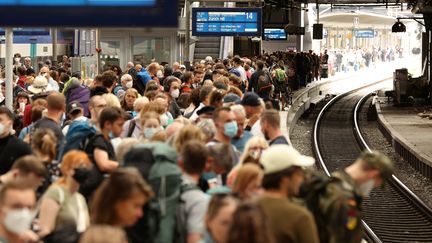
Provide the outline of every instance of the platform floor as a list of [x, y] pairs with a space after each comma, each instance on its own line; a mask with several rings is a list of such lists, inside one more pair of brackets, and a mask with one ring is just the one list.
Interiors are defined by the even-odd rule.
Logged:
[[[396, 107], [386, 102], [381, 102], [379, 106], [380, 106], [381, 113], [385, 121], [382, 125], [386, 126], [391, 133], [393, 137], [397, 138], [401, 141], [405, 142], [411, 149], [409, 149], [423, 156], [432, 164], [432, 120], [428, 118], [421, 118], [418, 114], [422, 110], [415, 107]], [[383, 101], [386, 99], [381, 99], [379, 100]]]

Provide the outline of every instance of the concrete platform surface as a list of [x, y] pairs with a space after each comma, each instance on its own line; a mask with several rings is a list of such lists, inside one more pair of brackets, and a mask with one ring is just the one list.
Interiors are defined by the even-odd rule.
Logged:
[[413, 107], [396, 107], [383, 101], [387, 99], [380, 98], [381, 103], [376, 106], [380, 124], [386, 131], [388, 132], [387, 136], [392, 138], [392, 143], [398, 153], [396, 146], [401, 146], [421, 161], [429, 166], [432, 166], [432, 120], [418, 116], [419, 108]]

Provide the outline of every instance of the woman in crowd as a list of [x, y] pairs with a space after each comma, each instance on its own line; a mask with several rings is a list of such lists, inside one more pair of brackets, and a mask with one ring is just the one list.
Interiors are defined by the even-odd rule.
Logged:
[[141, 123], [142, 138], [143, 140], [148, 141], [152, 139], [155, 134], [161, 130], [162, 130], [159, 118], [159, 114], [156, 114], [158, 113], [151, 111], [147, 111], [149, 112], [142, 112], [141, 115], [141, 119], [140, 117]]
[[125, 93], [121, 102], [121, 107], [124, 111], [129, 112], [133, 112], [134, 110], [134, 104], [135, 100], [139, 97], [139, 94], [137, 90], [133, 88], [129, 88], [131, 89], [127, 89]]
[[272, 235], [269, 230], [265, 214], [260, 207], [255, 204], [249, 203], [239, 205], [237, 209], [234, 214], [233, 219], [228, 235], [227, 243], [236, 243], [240, 242], [255, 243], [273, 243], [275, 242]]
[[207, 213], [205, 218], [205, 222], [207, 229], [203, 242], [206, 243], [226, 243], [228, 238], [228, 232], [231, 225], [233, 219], [233, 215], [237, 207], [238, 203], [237, 199], [230, 194], [220, 193], [215, 193], [212, 197], [208, 207]]
[[246, 143], [244, 151], [240, 158], [240, 162], [232, 169], [228, 175], [227, 181], [227, 185], [231, 187], [232, 187], [238, 172], [239, 168], [244, 164], [248, 163], [252, 163], [259, 164], [259, 159], [261, 155], [262, 152], [269, 147], [268, 143], [264, 138], [255, 136], [248, 140], [248, 142]]
[[143, 215], [143, 205], [152, 198], [153, 194], [151, 189], [144, 180], [139, 172], [133, 168], [121, 168], [112, 173], [109, 178], [104, 181], [96, 191], [91, 202], [91, 220], [92, 224], [102, 224], [115, 226], [123, 228], [133, 226]]
[[46, 191], [50, 185], [58, 179], [61, 175], [58, 162], [55, 160], [56, 156], [56, 150], [57, 140], [55, 135], [52, 130], [44, 128], [40, 128], [35, 130], [32, 136], [31, 145], [33, 152], [35, 156], [42, 160], [46, 168], [47, 168], [48, 174], [43, 183], [38, 189], [37, 192], [38, 196], [42, 195]]
[[42, 237], [70, 225], [75, 225], [78, 232], [84, 232], [89, 224], [89, 217], [87, 205], [85, 199], [78, 191], [80, 184], [85, 182], [89, 174], [91, 163], [86, 153], [74, 150], [69, 152], [64, 155], [60, 168], [63, 176], [46, 191], [41, 200], [39, 216], [40, 218], [40, 231], [37, 233]]
[[263, 170], [259, 165], [252, 163], [249, 163], [242, 165], [238, 171], [237, 176], [234, 182], [232, 190], [234, 194], [238, 196], [242, 200], [248, 200], [253, 199], [260, 195], [262, 191], [261, 183], [264, 175]]
[[227, 92], [225, 90], [217, 89], [211, 92], [209, 97], [210, 105], [216, 108], [222, 107], [223, 105], [223, 99], [225, 96]]

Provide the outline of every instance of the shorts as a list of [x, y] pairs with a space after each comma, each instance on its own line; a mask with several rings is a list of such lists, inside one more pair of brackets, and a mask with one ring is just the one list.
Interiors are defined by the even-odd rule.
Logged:
[[276, 82], [274, 83], [275, 89], [275, 93], [286, 93], [287, 89], [287, 83]]

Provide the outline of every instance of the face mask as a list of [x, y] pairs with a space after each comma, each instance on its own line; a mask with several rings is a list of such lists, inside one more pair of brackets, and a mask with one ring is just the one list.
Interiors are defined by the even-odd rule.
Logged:
[[250, 156], [255, 159], [259, 159], [261, 154], [261, 150], [253, 150], [250, 152]]
[[4, 219], [4, 224], [7, 230], [15, 234], [19, 235], [26, 231], [30, 229], [31, 223], [33, 219], [33, 215], [30, 210], [26, 208], [21, 208], [23, 209], [16, 209], [8, 211]]
[[2, 135], [4, 133], [5, 129], [5, 128], [4, 124], [0, 123], [0, 135]]
[[164, 76], [163, 72], [160, 70], [159, 70], [156, 75], [159, 79], [162, 79]]
[[82, 167], [76, 167], [78, 168], [74, 168], [74, 172], [73, 179], [79, 183], [79, 184], [83, 184], [87, 179], [89, 175], [90, 171], [88, 168]]
[[375, 183], [375, 180], [373, 179], [369, 179], [369, 180], [363, 183], [359, 186], [359, 190], [363, 197], [368, 197], [370, 193], [374, 187]]
[[236, 136], [238, 130], [237, 123], [234, 121], [227, 123], [224, 125], [224, 135], [225, 135], [230, 138], [234, 138], [232, 137]]
[[145, 128], [144, 131], [144, 137], [148, 139], [151, 139], [154, 135], [156, 133], [156, 129], [154, 128]]
[[110, 131], [108, 135], [110, 139], [113, 139], [117, 137], [118, 136], [116, 136], [111, 132]]
[[168, 125], [168, 116], [165, 114], [162, 115], [161, 114], [159, 118], [161, 126], [165, 126], [164, 127]]
[[171, 93], [170, 92], [172, 98], [176, 99], [177, 98], [178, 98], [180, 94], [180, 90], [178, 89], [173, 90]]
[[133, 81], [128, 81], [126, 84], [126, 88], [130, 89], [131, 88], [133, 87]]

